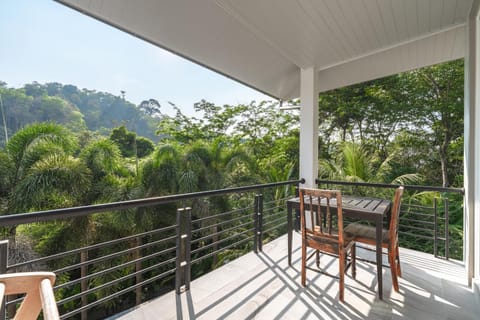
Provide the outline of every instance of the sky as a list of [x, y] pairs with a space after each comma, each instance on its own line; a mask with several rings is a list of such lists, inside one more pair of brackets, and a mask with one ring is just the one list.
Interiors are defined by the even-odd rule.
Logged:
[[126, 91], [125, 98], [129, 101], [138, 105], [141, 101], [153, 98], [159, 101], [165, 114], [174, 114], [167, 102], [172, 102], [181, 108], [182, 112], [188, 115], [194, 115], [193, 104], [203, 99], [218, 105], [248, 103], [252, 101], [273, 100], [270, 97], [146, 42], [55, 2], [50, 0], [0, 0], [0, 81], [6, 82], [8, 87], [18, 88], [35, 80], [39, 83], [56, 82], [75, 85], [80, 89], [84, 88], [119, 95], [122, 90]]

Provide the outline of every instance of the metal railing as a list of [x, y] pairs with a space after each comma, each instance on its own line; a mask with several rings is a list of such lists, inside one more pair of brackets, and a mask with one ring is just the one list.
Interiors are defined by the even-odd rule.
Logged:
[[[189, 289], [190, 281], [240, 255], [252, 250], [257, 252], [262, 250], [262, 242], [286, 233], [286, 198], [274, 199], [275, 188], [289, 188], [299, 184], [302, 180], [280, 182], [226, 189], [158, 197], [105, 204], [12, 215], [0, 216], [0, 225], [3, 229], [16, 230], [17, 237], [22, 234], [43, 232], [54, 239], [58, 239], [41, 250], [34, 243], [22, 248], [18, 238], [8, 246], [8, 241], [0, 241], [0, 272], [12, 272], [41, 270], [56, 272], [57, 282], [54, 288], [61, 319], [93, 319], [104, 318], [174, 289], [179, 293]], [[109, 229], [109, 219], [138, 221], [138, 226], [132, 232], [109, 230], [114, 236], [109, 239], [100, 231]], [[48, 251], [52, 247], [59, 247], [59, 251], [24, 261], [9, 262], [21, 249]], [[8, 301], [1, 311], [4, 319], [6, 309], [10, 318], [13, 314], [16, 305], [24, 298], [19, 297]], [[62, 235], [62, 230], [73, 230], [89, 224], [84, 233], [75, 231], [82, 239], [68, 239], [69, 234]]]
[[[0, 273], [41, 270], [56, 272], [57, 282], [54, 288], [60, 313], [62, 319], [99, 319], [123, 311], [150, 299], [172, 290], [178, 293], [188, 290], [191, 280], [249, 251], [262, 252], [262, 243], [287, 232], [286, 202], [290, 196], [279, 199], [274, 198], [276, 188], [289, 188], [299, 184], [303, 179], [283, 182], [143, 199], [89, 206], [13, 215], [0, 216], [0, 227], [17, 230], [17, 235], [44, 232], [57, 241], [41, 248], [41, 244], [30, 244], [22, 247], [21, 239], [17, 239], [8, 246], [8, 241], [0, 241]], [[429, 206], [410, 201], [411, 195], [407, 195], [402, 204], [400, 223], [401, 246], [407, 243], [420, 243], [419, 250], [425, 251], [425, 242], [433, 243], [426, 251], [448, 258], [452, 250], [449, 223], [449, 213], [453, 203], [448, 199], [436, 200]], [[398, 186], [386, 184], [354, 183], [339, 181], [316, 180], [320, 187], [342, 186], [342, 191], [379, 197], [389, 197], [387, 190]], [[127, 231], [109, 230], [113, 236], [109, 238], [100, 231], [107, 229], [110, 220], [119, 218], [139, 224]], [[462, 189], [415, 186], [405, 186], [410, 193], [432, 191], [447, 194], [464, 194]], [[44, 253], [49, 246], [59, 248], [40, 256], [13, 262], [10, 258], [26, 248]], [[74, 235], [67, 234], [62, 238], [61, 229], [73, 230], [92, 222], [80, 239], [70, 239]], [[2, 311], [8, 310], [10, 317], [14, 312], [15, 306], [22, 298], [18, 297], [7, 302]]]
[[[464, 188], [451, 188], [428, 186], [404, 185], [405, 191], [402, 201], [399, 224], [400, 246], [434, 254], [434, 256], [449, 259], [452, 255], [451, 249], [455, 249], [453, 257], [462, 260], [463, 258], [463, 239], [461, 235], [452, 231], [450, 224], [450, 212], [452, 207], [463, 212], [464, 192]], [[393, 190], [400, 185], [374, 183], [352, 182], [316, 179], [316, 183], [321, 187], [330, 188], [333, 186], [339, 186], [346, 193], [361, 194], [376, 197], [393, 197]], [[419, 201], [418, 198], [419, 193], [425, 194], [430, 193], [436, 194], [428, 201]], [[392, 188], [391, 195], [386, 191]], [[459, 199], [454, 195], [458, 195], [462, 198]]]

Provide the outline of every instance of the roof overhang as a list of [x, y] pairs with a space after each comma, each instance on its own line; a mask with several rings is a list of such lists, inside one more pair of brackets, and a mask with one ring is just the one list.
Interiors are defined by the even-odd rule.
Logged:
[[286, 0], [160, 0], [58, 0], [57, 1], [104, 22], [278, 99], [286, 100], [299, 97], [300, 69], [314, 67], [319, 73], [319, 91], [324, 91], [464, 57], [465, 51], [465, 26], [473, 0], [325, 0], [321, 1], [305, 0], [290, 1]]

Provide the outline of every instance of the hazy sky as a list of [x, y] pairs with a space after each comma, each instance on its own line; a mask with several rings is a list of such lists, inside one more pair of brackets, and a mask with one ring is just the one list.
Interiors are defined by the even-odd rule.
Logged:
[[120, 95], [121, 90], [126, 90], [126, 99], [136, 104], [150, 98], [157, 99], [164, 108], [164, 112], [171, 113], [167, 101], [171, 101], [181, 108], [184, 113], [193, 114], [193, 103], [205, 99], [218, 105], [229, 104], [248, 103], [254, 100], [271, 100], [271, 98], [247, 87], [111, 27], [53, 1], [47, 0], [0, 0], [0, 81], [7, 82], [7, 86], [17, 88], [34, 81], [41, 83], [52, 82], [75, 85], [81, 89], [85, 88]]

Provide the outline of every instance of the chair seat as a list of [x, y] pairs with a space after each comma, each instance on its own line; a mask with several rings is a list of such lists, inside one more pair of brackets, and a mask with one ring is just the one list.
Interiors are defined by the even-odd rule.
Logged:
[[[317, 235], [313, 233], [307, 233], [306, 237], [307, 241], [312, 241], [322, 243], [328, 246], [337, 251], [338, 251], [338, 235], [337, 233], [333, 234], [333, 232], [331, 238], [319, 235]], [[353, 235], [349, 235], [344, 232], [344, 245], [343, 243], [344, 248], [348, 248], [350, 247], [352, 242], [354, 242], [355, 238]]]
[[[343, 235], [344, 242], [344, 246], [347, 246], [349, 242], [351, 242], [355, 240], [355, 236], [352, 234], [347, 234], [344, 230], [344, 237]], [[317, 237], [315, 233], [308, 233], [307, 236], [310, 237], [318, 238], [319, 239], [320, 237], [324, 240], [322, 241], [329, 241], [328, 237], [324, 236], [320, 236]], [[329, 240], [333, 242], [338, 242], [338, 232], [334, 231], [336, 232], [332, 232], [331, 238], [333, 238]], [[315, 232], [318, 232], [317, 229], [319, 227], [315, 227]]]
[[[346, 237], [351, 238], [362, 238], [372, 240], [372, 242], [375, 242], [376, 236], [376, 229], [374, 226], [370, 226], [359, 223], [351, 223], [344, 229], [344, 233]], [[390, 241], [389, 230], [382, 229], [382, 242], [387, 245]]]

